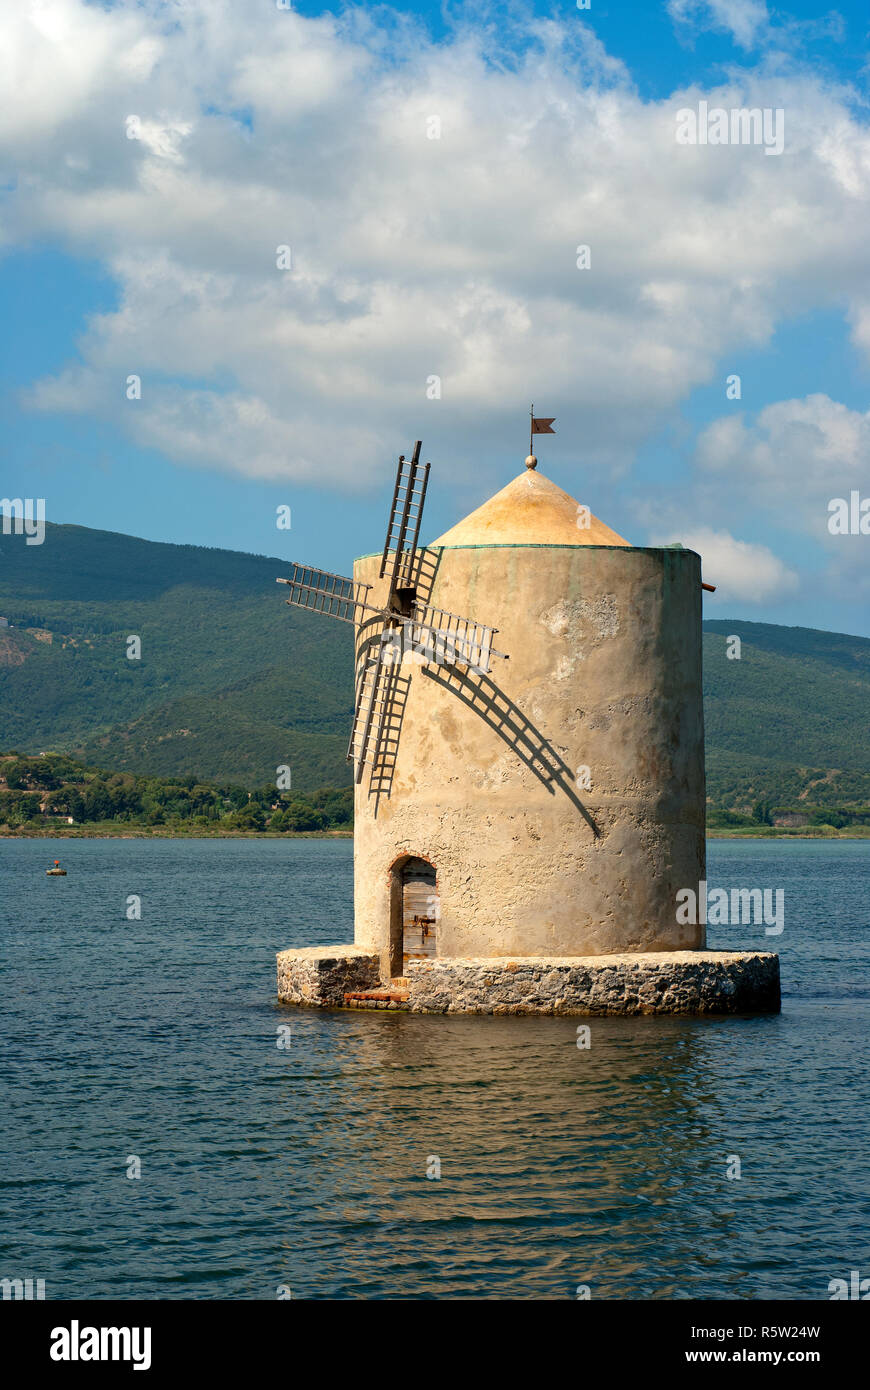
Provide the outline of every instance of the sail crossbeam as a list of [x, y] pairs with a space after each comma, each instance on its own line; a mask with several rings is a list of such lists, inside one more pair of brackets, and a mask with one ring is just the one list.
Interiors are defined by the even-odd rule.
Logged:
[[433, 651], [432, 660], [439, 664], [463, 664], [487, 674], [491, 669], [491, 657], [508, 660], [508, 655], [495, 649], [492, 644], [497, 629], [420, 601], [415, 601], [413, 607], [414, 616], [411, 624], [414, 644], [423, 647], [431, 644]]
[[397, 590], [404, 587], [413, 587], [414, 566], [418, 547], [420, 526], [427, 488], [430, 466], [428, 462], [421, 468], [419, 462], [421, 441], [416, 441], [413, 457], [409, 460], [400, 455], [379, 576], [383, 578], [391, 555], [393, 560], [390, 575], [388, 607], [392, 605]]
[[364, 613], [378, 611], [366, 602], [371, 586], [346, 577], [294, 562], [290, 578], [279, 578], [277, 582], [290, 586], [290, 596], [285, 601], [290, 604], [355, 624], [360, 622]]
[[355, 781], [360, 782], [366, 763], [374, 769], [377, 764], [385, 731], [389, 727], [392, 687], [397, 667], [385, 654], [384, 642], [380, 641], [374, 652], [363, 660], [358, 672], [354, 719], [348, 747], [347, 760], [355, 766]]

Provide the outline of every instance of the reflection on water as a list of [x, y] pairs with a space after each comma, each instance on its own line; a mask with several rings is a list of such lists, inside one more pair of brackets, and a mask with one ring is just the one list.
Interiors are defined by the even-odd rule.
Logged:
[[[592, 1047], [576, 1048], [577, 1019], [463, 1018], [292, 1010], [274, 1002], [274, 950], [287, 945], [350, 939], [352, 846], [346, 842], [64, 842], [68, 879], [48, 881], [40, 871], [53, 845], [0, 842], [5, 980], [2, 1266], [46, 1279], [48, 1297], [272, 1297], [282, 1283], [298, 1297], [572, 1298], [577, 1284], [590, 1284], [593, 1297], [824, 1298], [828, 1280], [868, 1259], [868, 1031], [867, 918], [870, 848], [859, 844], [710, 844], [710, 885], [785, 887], [786, 931], [774, 944], [783, 957], [784, 1007], [781, 1017], [711, 1020], [591, 1019]], [[712, 944], [771, 946], [763, 937], [741, 927]], [[142, 895], [143, 920], [127, 923], [123, 904], [131, 891]], [[141, 1155], [143, 1179], [126, 1179], [126, 1158]], [[730, 1155], [741, 1158], [742, 1179], [725, 1177]], [[290, 1046], [277, 1048], [277, 1026], [290, 1022]], [[429, 1156], [440, 1158], [441, 1180], [426, 1178]]]

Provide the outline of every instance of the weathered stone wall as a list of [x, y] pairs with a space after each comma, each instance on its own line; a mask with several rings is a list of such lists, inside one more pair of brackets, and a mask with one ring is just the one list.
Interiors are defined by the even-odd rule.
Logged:
[[580, 959], [457, 960], [411, 961], [407, 965], [410, 1011], [442, 1013], [630, 1015], [774, 1012], [780, 1009], [779, 964], [777, 955], [764, 952], [687, 952], [611, 955]]
[[[586, 958], [442, 959], [409, 962], [402, 995], [391, 995], [389, 1006], [422, 1013], [541, 1014], [549, 1015], [730, 1014], [779, 1011], [780, 1004], [779, 959], [775, 953], [688, 951], [595, 956]], [[349, 1001], [344, 997], [352, 992], [370, 990], [376, 995], [369, 1007], [387, 1007], [385, 994], [378, 990], [378, 955], [347, 946], [284, 951], [278, 955], [278, 991], [281, 1001], [318, 1007], [366, 1007], [366, 1000]]]
[[[486, 677], [443, 666], [413, 666], [408, 695], [397, 698], [398, 750], [394, 766], [373, 785], [368, 767], [357, 789], [355, 812], [355, 938], [358, 945], [381, 954], [383, 978], [388, 975], [390, 869], [402, 855], [423, 856], [435, 865], [440, 905], [437, 940], [438, 957], [572, 956], [703, 947], [704, 927], [676, 923], [676, 892], [704, 878], [704, 797], [700, 558], [692, 552], [624, 547], [501, 546], [440, 548], [424, 553], [424, 567], [435, 568], [430, 602], [499, 628], [494, 645], [510, 655]], [[372, 584], [372, 601], [384, 602], [386, 581], [378, 581], [379, 556], [356, 561], [355, 579]], [[579, 766], [590, 767], [591, 791], [576, 786]], [[365, 625], [359, 641], [371, 640], [380, 624]]]
[[374, 989], [379, 984], [379, 955], [352, 946], [321, 946], [288, 950], [278, 953], [277, 961], [278, 997], [282, 1002], [327, 1007], [342, 1007], [346, 991]]

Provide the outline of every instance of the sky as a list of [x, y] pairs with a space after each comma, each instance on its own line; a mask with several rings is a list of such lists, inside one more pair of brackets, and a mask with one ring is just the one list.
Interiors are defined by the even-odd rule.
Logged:
[[[296, 559], [347, 574], [354, 556], [382, 548], [397, 456], [420, 438], [432, 469], [422, 539], [433, 539], [523, 470], [530, 408], [556, 419], [555, 434], [536, 441], [540, 469], [635, 545], [685, 543], [703, 555], [706, 616], [804, 625], [870, 636], [870, 535], [830, 533], [833, 500], [870, 499], [870, 13], [864, 4], [768, 6], [764, 0], [692, 0], [366, 6], [266, 0], [18, 0], [0, 11], [0, 346], [0, 497], [44, 498], [48, 520]], [[732, 110], [768, 112], [758, 143], [730, 138]], [[724, 111], [727, 142], [688, 140], [706, 112]], [[279, 529], [279, 509], [290, 507], [291, 529]]]

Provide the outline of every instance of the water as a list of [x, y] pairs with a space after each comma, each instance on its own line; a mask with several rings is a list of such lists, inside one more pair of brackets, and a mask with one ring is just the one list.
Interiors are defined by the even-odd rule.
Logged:
[[[756, 928], [720, 928], [711, 945], [779, 949], [785, 1002], [781, 1017], [682, 1020], [662, 1018], [592, 1020], [592, 1050], [576, 1049], [577, 1019], [415, 1017], [401, 1014], [297, 1011], [276, 1004], [274, 951], [285, 946], [351, 940], [352, 852], [350, 841], [6, 841], [0, 841], [0, 957], [3, 966], [0, 1276], [45, 1278], [47, 1298], [274, 1298], [282, 1285], [296, 1298], [573, 1298], [581, 1282], [598, 1298], [825, 1298], [829, 1280], [857, 1268], [869, 1275], [870, 843], [710, 842], [710, 886], [784, 887], [787, 928], [776, 940]], [[42, 869], [56, 856], [70, 869], [66, 879], [46, 879]], [[129, 894], [142, 896], [142, 920], [125, 919]], [[428, 1156], [440, 1157], [441, 1180], [426, 1179]], [[742, 1179], [725, 1177], [730, 1154], [741, 1159]], [[291, 1045], [277, 1049], [278, 1026], [290, 1023]], [[141, 1179], [126, 1177], [130, 1155], [141, 1159]]]

